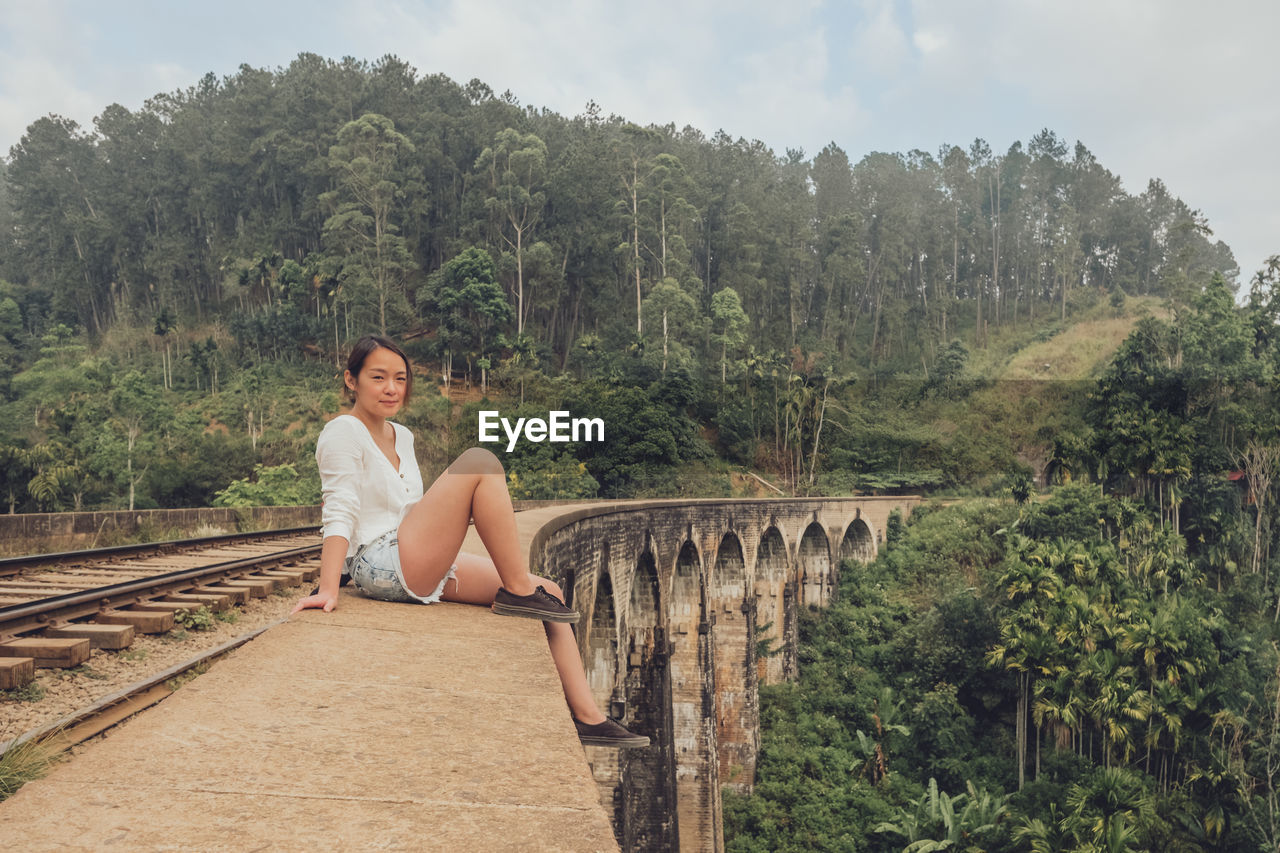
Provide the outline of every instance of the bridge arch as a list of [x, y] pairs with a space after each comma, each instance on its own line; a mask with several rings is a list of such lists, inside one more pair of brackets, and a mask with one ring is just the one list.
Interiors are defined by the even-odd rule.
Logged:
[[566, 605], [572, 599], [582, 616], [581, 628], [576, 633], [581, 656], [586, 667], [590, 668], [591, 654], [590, 647], [591, 635], [590, 626], [593, 622], [600, 578], [608, 573], [610, 564], [610, 544], [606, 537], [597, 542], [593, 542], [589, 568], [578, 572], [574, 561], [563, 561], [568, 564], [557, 575], [549, 572], [545, 574], [556, 576], [566, 594]]
[[773, 684], [784, 680], [783, 668], [787, 638], [794, 629], [788, 630], [788, 617], [793, 623], [795, 619], [794, 606], [788, 611], [786, 598], [789, 576], [786, 544], [781, 532], [773, 523], [762, 534], [756, 551], [754, 588], [756, 611], [754, 628], [759, 631], [758, 642], [767, 642], [770, 654], [758, 657], [756, 663], [758, 683]]
[[712, 573], [712, 604], [715, 612], [713, 654], [714, 667], [716, 736], [721, 785], [731, 785], [742, 792], [749, 791], [754, 779], [755, 760], [758, 747], [758, 698], [754, 654], [754, 596], [748, 596], [746, 569], [741, 541], [736, 533], [731, 531], [724, 534], [719, 543]]
[[805, 529], [801, 537], [797, 557], [800, 580], [801, 603], [810, 606], [824, 607], [829, 602], [834, 566], [831, 556], [830, 544], [824, 529], [817, 521], [812, 521]]
[[841, 560], [853, 560], [865, 563], [873, 561], [877, 555], [876, 538], [871, 528], [860, 514], [848, 525], [841, 542], [840, 554]]
[[617, 685], [618, 635], [618, 624], [614, 601], [612, 578], [607, 569], [600, 572], [597, 579], [587, 638], [586, 671], [593, 695], [600, 707], [609, 708], [614, 698], [614, 692]]

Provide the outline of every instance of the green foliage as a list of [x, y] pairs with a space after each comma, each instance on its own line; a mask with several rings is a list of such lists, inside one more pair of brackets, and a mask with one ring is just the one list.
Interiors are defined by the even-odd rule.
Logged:
[[672, 278], [666, 278], [653, 285], [642, 304], [642, 315], [645, 320], [646, 356], [657, 363], [661, 374], [665, 375], [670, 365], [679, 365], [687, 369], [692, 362], [691, 344], [698, 339], [705, 324], [694, 299], [679, 282]]
[[[913, 849], [1059, 850], [1254, 849], [1272, 838], [1267, 822], [1255, 819], [1280, 799], [1274, 734], [1280, 711], [1250, 697], [1279, 695], [1278, 656], [1257, 646], [1271, 635], [1270, 615], [1206, 584], [1180, 537], [1133, 501], [1101, 495], [1096, 486], [1070, 485], [1020, 509], [996, 501], [921, 508], [872, 565], [843, 571], [837, 600], [825, 611], [802, 617], [799, 682], [761, 689], [761, 749], [755, 793], [726, 807], [726, 838], [740, 849], [881, 849]], [[849, 807], [856, 827], [813, 803], [837, 788], [860, 799]], [[814, 773], [818, 768], [844, 768], [839, 781]], [[795, 826], [812, 819], [799, 843]]]
[[1066, 797], [1066, 814], [1060, 824], [1077, 849], [1096, 849], [1116, 853], [1145, 849], [1139, 845], [1139, 833], [1150, 826], [1154, 818], [1154, 804], [1138, 774], [1122, 768], [1100, 769], [1089, 778], [1073, 785]]
[[938, 356], [924, 386], [926, 392], [952, 398], [962, 396], [966, 389], [962, 379], [969, 357], [969, 351], [959, 340], [951, 342]]
[[599, 484], [587, 471], [587, 467], [567, 453], [552, 459], [549, 454], [522, 457], [517, 466], [512, 466], [507, 473], [509, 490], [513, 499], [585, 499], [595, 497]]
[[502, 240], [515, 255], [516, 333], [523, 336], [527, 302], [525, 265], [526, 251], [531, 250], [537, 255], [549, 255], [550, 251], [546, 244], [534, 244], [531, 238], [533, 230], [542, 219], [547, 197], [542, 185], [546, 177], [548, 153], [545, 143], [534, 133], [522, 133], [514, 128], [508, 127], [498, 132], [491, 146], [485, 148], [475, 162], [476, 170], [487, 177], [490, 195], [484, 198], [485, 209], [500, 223], [499, 232]]
[[176, 624], [186, 630], [205, 631], [212, 630], [215, 626], [215, 615], [207, 606], [202, 605], [195, 608], [175, 611], [174, 618]]
[[994, 572], [1004, 556], [1004, 546], [1000, 536], [1002, 529], [1014, 520], [1014, 508], [994, 501], [973, 500], [948, 508], [921, 507], [914, 512], [900, 539], [892, 541], [879, 559], [885, 574], [903, 585], [926, 581], [935, 589], [944, 584], [977, 586]]
[[[1147, 318], [1138, 324], [1101, 378], [1086, 410], [1101, 478], [1110, 488], [1158, 509], [1161, 519], [1180, 529], [1191, 482], [1219, 475], [1233, 463], [1233, 448], [1244, 446], [1252, 436], [1266, 443], [1274, 439], [1274, 343], [1261, 336], [1270, 346], [1259, 347], [1260, 336], [1250, 325], [1251, 315], [1236, 308], [1231, 288], [1221, 276], [1214, 276], [1172, 323]], [[1203, 523], [1193, 516], [1190, 524]]]
[[[5, 281], [0, 288], [0, 360], [6, 440], [24, 448], [48, 444], [56, 429], [67, 439], [69, 476], [44, 475], [38, 501], [26, 490], [36, 471], [10, 477], [13, 509], [198, 503], [257, 464], [296, 463], [307, 451], [284, 433], [297, 416], [262, 366], [281, 363], [337, 369], [349, 341], [371, 328], [410, 339], [449, 382], [456, 358], [487, 395], [489, 375], [521, 402], [564, 396], [560, 376], [645, 391], [683, 423], [654, 427], [620, 474], [578, 453], [605, 495], [651, 492], [676, 465], [707, 454], [702, 429], [715, 429], [724, 451], [797, 491], [996, 493], [1017, 459], [1034, 461], [1080, 418], [1056, 413], [1057, 391], [1017, 393], [987, 384], [1019, 345], [1067, 331], [1079, 316], [1112, 316], [1094, 292], [1170, 296], [1181, 337], [1161, 354], [1195, 362], [1196, 441], [1263, 418], [1252, 397], [1274, 365], [1274, 274], [1258, 275], [1247, 312], [1233, 311], [1230, 252], [1209, 240], [1205, 221], [1158, 181], [1130, 196], [1081, 144], [1071, 149], [1048, 130], [999, 154], [979, 139], [970, 148], [852, 157], [832, 144], [810, 159], [750, 142], [604, 118], [525, 110], [476, 81], [464, 86], [438, 75], [425, 78], [394, 56], [373, 63], [303, 54], [284, 69], [241, 69], [153, 99], [136, 111], [109, 105], [87, 130], [56, 116], [33, 122], [3, 168]], [[203, 393], [205, 418], [249, 439], [250, 450], [220, 484], [181, 476], [187, 435], [143, 429], [141, 456], [87, 436], [118, 413], [101, 402], [114, 379], [136, 370], [161, 390], [159, 403], [182, 411]], [[1179, 454], [1180, 418], [1151, 406], [1150, 424], [1120, 414], [1101, 431], [1072, 430], [1090, 460], [1055, 452], [1055, 475], [1093, 476], [1104, 460], [1117, 485], [1164, 490], [1166, 513], [1177, 507], [1212, 454]], [[692, 378], [686, 403], [664, 397], [676, 371]], [[110, 351], [101, 366], [85, 368], [88, 343]], [[1138, 430], [1140, 450], [1124, 453], [1125, 430]], [[1119, 473], [1126, 462], [1158, 469]], [[660, 432], [676, 435], [676, 458]]]
[[161, 507], [194, 507], [220, 505], [261, 505], [257, 504], [215, 504], [219, 492], [238, 482], [254, 485], [254, 455], [250, 440], [243, 436], [226, 434], [216, 431], [207, 434], [193, 426], [184, 430], [183, 439], [149, 465], [144, 482], [147, 491]]
[[785, 650], [775, 637], [767, 636], [775, 623], [771, 620], [763, 624], [756, 624], [753, 629], [755, 636], [759, 637], [756, 643], [754, 653], [755, 659], [759, 660], [777, 657]]
[[746, 335], [749, 319], [742, 306], [739, 294], [733, 288], [727, 287], [713, 294], [711, 302], [711, 317], [715, 331], [712, 335], [712, 345], [719, 345], [721, 352], [721, 383], [727, 381], [730, 354], [736, 356], [746, 340]]
[[[1109, 505], [1119, 509], [1120, 505], [1108, 500], [1097, 487], [1084, 484], [1068, 484], [1054, 490], [1047, 500], [1031, 504], [1024, 509], [1018, 523], [1020, 530], [1030, 537], [1036, 539], [1052, 539], [1056, 538], [1084, 541], [1098, 540], [1103, 536], [1107, 520]], [[1125, 520], [1132, 521], [1132, 515], [1127, 515]]]
[[902, 514], [900, 510], [896, 508], [890, 512], [886, 527], [886, 545], [896, 544], [902, 537], [904, 526]]
[[38, 681], [34, 680], [21, 687], [13, 688], [0, 691], [0, 695], [13, 701], [26, 702], [38, 702], [46, 696], [46, 688]]
[[95, 680], [103, 680], [109, 678], [109, 676], [92, 668], [87, 664], [81, 664], [81, 665], [63, 670], [60, 674], [64, 677], [71, 676], [81, 676]]
[[107, 419], [105, 427], [83, 438], [89, 456], [88, 465], [98, 477], [128, 495], [127, 509], [135, 509], [137, 490], [160, 446], [161, 432], [172, 417], [172, 410], [157, 385], [150, 377], [135, 369], [116, 377], [108, 394], [104, 413]]
[[993, 795], [977, 789], [969, 782], [966, 793], [950, 796], [939, 790], [936, 780], [931, 778], [926, 791], [907, 808], [901, 809], [897, 821], [880, 823], [874, 832], [895, 834], [908, 842], [903, 850], [912, 853], [931, 853], [950, 849], [985, 850], [1004, 846], [1004, 834], [1000, 825], [1008, 815], [1007, 795]]
[[418, 291], [418, 302], [438, 322], [436, 340], [437, 354], [443, 356], [447, 371], [455, 352], [460, 352], [469, 360], [486, 357], [494, 352], [503, 332], [515, 316], [497, 279], [497, 273], [491, 256], [481, 248], [471, 247], [447, 262], [428, 278], [427, 285]]
[[598, 385], [584, 386], [565, 407], [577, 417], [601, 418], [605, 426], [605, 441], [562, 445], [585, 465], [588, 472], [600, 485], [602, 497], [623, 497], [642, 494], [656, 487], [667, 475], [669, 468], [684, 460], [703, 458], [711, 454], [689, 417], [655, 401], [666, 398], [677, 404], [682, 399], [677, 374], [669, 382], [655, 381], [650, 394], [636, 388], [605, 388]]
[[233, 481], [228, 486], [217, 493], [213, 502], [214, 506], [240, 507], [257, 506], [301, 506], [318, 504], [320, 500], [320, 492], [318, 476], [314, 470], [309, 472], [310, 476], [301, 477], [293, 465], [284, 464], [266, 467], [256, 464], [252, 477]]
[[334, 300], [356, 309], [385, 335], [390, 322], [398, 322], [410, 312], [405, 289], [409, 276], [417, 267], [394, 215], [417, 176], [403, 164], [416, 150], [409, 138], [396, 130], [393, 119], [374, 113], [368, 113], [342, 126], [328, 155], [328, 166], [339, 189], [322, 194], [318, 200], [330, 213], [323, 226], [326, 254], [325, 263], [331, 276], [341, 284], [334, 292]]
[[1019, 505], [1025, 505], [1034, 492], [1034, 480], [1030, 470], [1020, 466], [1008, 475], [1009, 481], [1009, 491], [1015, 502]]
[[[317, 319], [303, 312], [293, 303], [277, 303], [251, 314], [237, 314], [230, 319], [229, 329], [242, 353], [258, 359], [294, 360], [304, 347], [323, 337], [325, 331]], [[216, 383], [216, 362], [218, 351], [211, 339], [201, 344], [191, 343], [186, 357], [198, 374], [211, 389]]]
[[[726, 799], [726, 849], [887, 849], [884, 837], [868, 830], [903, 819], [902, 805], [919, 800], [922, 781], [942, 772], [962, 787], [972, 778], [976, 791], [1001, 787], [1009, 777], [1007, 758], [1000, 762], [999, 734], [980, 726], [1007, 685], [986, 669], [980, 650], [995, 634], [996, 623], [987, 606], [968, 589], [970, 576], [990, 574], [1004, 555], [995, 534], [1014, 514], [1008, 505], [989, 503], [919, 512], [872, 565], [843, 568], [837, 598], [825, 612], [801, 615], [800, 682], [761, 688], [762, 739], [755, 791], [745, 803]], [[1002, 794], [975, 794], [991, 815], [1003, 808]], [[928, 575], [940, 584], [938, 593], [914, 584]], [[993, 838], [1008, 838], [1002, 817]], [[969, 793], [952, 799], [959, 812]], [[984, 752], [996, 760], [983, 766]]]

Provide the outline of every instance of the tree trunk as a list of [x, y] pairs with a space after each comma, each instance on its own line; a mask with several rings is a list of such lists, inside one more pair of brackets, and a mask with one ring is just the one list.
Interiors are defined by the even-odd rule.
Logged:
[[1041, 745], [1042, 731], [1039, 723], [1036, 726], [1036, 742], [1035, 765], [1035, 778], [1037, 782], [1040, 779], [1041, 771]]
[[1027, 707], [1028, 673], [1021, 673], [1015, 732], [1018, 769], [1018, 789], [1022, 790], [1025, 784], [1027, 725], [1026, 727]]
[[662, 373], [664, 376], [667, 368], [668, 354], [668, 317], [667, 310], [664, 308], [662, 316], [663, 324], [663, 352]]
[[827, 382], [824, 386], [822, 404], [820, 408], [819, 416], [814, 438], [809, 478], [809, 486], [813, 487], [816, 473], [816, 461], [818, 453], [821, 432], [825, 414], [825, 408], [827, 401], [827, 396], [831, 381], [829, 378]]
[[638, 160], [633, 160], [633, 181], [630, 188], [631, 194], [633, 221], [633, 257], [637, 312], [637, 337], [642, 336], [642, 325], [641, 272], [638, 230]]
[[525, 311], [523, 295], [522, 235], [522, 228], [515, 227], [516, 241], [517, 281], [517, 336], [521, 335], [523, 331]]

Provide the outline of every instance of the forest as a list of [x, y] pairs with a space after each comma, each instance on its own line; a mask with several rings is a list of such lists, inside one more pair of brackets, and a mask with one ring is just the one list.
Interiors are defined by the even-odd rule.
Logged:
[[[869, 153], [855, 163], [834, 142], [815, 155], [673, 126], [639, 127], [589, 104], [574, 118], [520, 106], [514, 95], [418, 72], [392, 56], [372, 63], [302, 54], [286, 68], [241, 70], [152, 98], [137, 112], [110, 104], [87, 130], [55, 115], [37, 119], [5, 159], [0, 184], [0, 350], [5, 492], [9, 511], [208, 504], [230, 479], [256, 481], [252, 465], [306, 467], [305, 436], [316, 428], [346, 341], [371, 330], [396, 335], [447, 384], [596, 407], [633, 450], [528, 453], [513, 461], [534, 496], [547, 497], [549, 471], [565, 494], [635, 495], [717, 458], [765, 470], [789, 490], [988, 489], [1014, 467], [1038, 468], [1045, 437], [1022, 436], [1015, 446], [955, 448], [956, 436], [889, 423], [856, 400], [901, 385], [891, 396], [947, 398], [973, 358], [994, 363], [1030, 339], [1058, 333], [1082, 312], [1138, 298], [1185, 305], [1216, 271], [1236, 288], [1235, 260], [1201, 216], [1156, 180], [1134, 196], [1079, 143], [1072, 147], [1046, 129], [998, 154], [982, 139], [929, 152]], [[457, 414], [429, 405], [417, 415], [447, 433]]]
[[852, 157], [833, 142], [814, 155], [691, 128], [636, 125], [589, 104], [573, 118], [521, 105], [515, 95], [419, 72], [392, 56], [369, 62], [302, 54], [285, 69], [249, 68], [154, 97], [137, 111], [107, 105], [89, 130], [56, 115], [37, 119], [0, 164], [0, 498], [5, 512], [314, 502], [320, 497], [312, 453], [319, 426], [338, 409], [342, 352], [357, 335], [378, 331], [405, 342], [421, 382], [402, 419], [415, 430], [425, 475], [476, 440], [476, 412], [497, 407], [510, 419], [561, 409], [605, 422], [604, 443], [520, 445], [503, 459], [516, 498], [751, 495], [760, 482], [788, 494], [922, 494], [937, 500], [894, 526], [875, 563], [845, 567], [834, 607], [805, 615], [800, 682], [762, 689], [762, 752], [754, 794], [725, 796], [728, 850], [1275, 850], [1280, 843], [1279, 565], [1273, 520], [1280, 453], [1280, 256], [1244, 275], [1203, 216], [1156, 179], [1134, 195], [1086, 149], [1044, 129], [1000, 152], [986, 142]]

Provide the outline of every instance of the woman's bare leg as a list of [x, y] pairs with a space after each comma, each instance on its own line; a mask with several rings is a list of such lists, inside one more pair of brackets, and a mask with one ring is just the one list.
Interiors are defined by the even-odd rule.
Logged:
[[[589, 687], [572, 628], [569, 624], [543, 622], [548, 644], [560, 678], [567, 703], [575, 718], [586, 724], [594, 724], [604, 720], [605, 716], [599, 709]], [[443, 600], [489, 606], [502, 582], [492, 560], [481, 556], [464, 552], [457, 554], [454, 562], [457, 566], [455, 580], [446, 583], [442, 596]], [[551, 581], [531, 576], [535, 582], [563, 601], [564, 597], [561, 588]]]
[[457, 555], [472, 519], [496, 569], [502, 586], [515, 595], [522, 596], [532, 594], [537, 586], [528, 570], [527, 556], [521, 548], [503, 466], [494, 454], [481, 448], [471, 448], [463, 453], [431, 485], [422, 498], [409, 511], [398, 528], [399, 554], [406, 585], [414, 592], [427, 595], [437, 587]]

